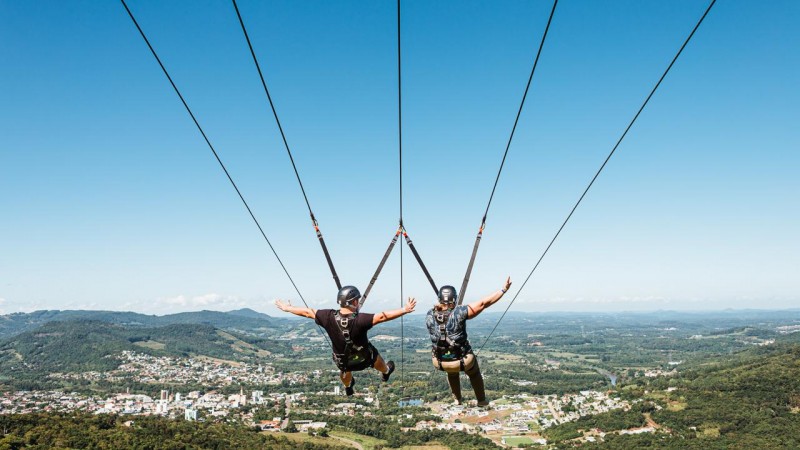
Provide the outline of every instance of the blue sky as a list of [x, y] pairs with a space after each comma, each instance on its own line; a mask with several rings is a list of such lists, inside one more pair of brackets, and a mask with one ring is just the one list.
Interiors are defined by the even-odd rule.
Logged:
[[[274, 297], [298, 299], [119, 2], [0, 2], [0, 312], [50, 308], [120, 309], [152, 312], [249, 307], [272, 314]], [[800, 2], [720, 0], [514, 306], [519, 311], [795, 308], [800, 290], [799, 152]], [[398, 216], [395, 2], [243, 1], [239, 4], [264, 70], [307, 191], [343, 281], [364, 288], [395, 229]], [[703, 1], [563, 1], [559, 4], [490, 214], [470, 289], [470, 299], [497, 289], [508, 274], [518, 287], [574, 202], [708, 4]], [[550, 7], [549, 1], [429, 2], [410, 0], [403, 2], [404, 213], [406, 225], [438, 283], [459, 285]], [[332, 305], [335, 292], [231, 4], [225, 1], [167, 2], [132, 0], [128, 3], [221, 155], [307, 299], [316, 307]], [[395, 253], [373, 291], [368, 310], [399, 305], [399, 258]], [[433, 294], [406, 249], [405, 292], [429, 304]]]

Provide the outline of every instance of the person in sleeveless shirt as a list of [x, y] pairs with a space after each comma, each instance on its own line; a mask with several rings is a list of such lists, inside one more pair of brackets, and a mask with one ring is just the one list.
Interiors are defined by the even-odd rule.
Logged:
[[369, 342], [367, 333], [374, 325], [393, 320], [414, 311], [417, 302], [411, 297], [403, 308], [374, 314], [359, 313], [361, 294], [355, 286], [346, 286], [340, 289], [337, 298], [340, 308], [336, 310], [332, 309], [324, 309], [316, 310], [312, 308], [292, 306], [288, 301], [276, 300], [275, 304], [281, 311], [312, 319], [326, 331], [331, 340], [334, 362], [340, 370], [340, 377], [348, 396], [353, 395], [355, 381], [352, 372], [359, 371], [372, 367], [381, 373], [383, 381], [387, 382], [395, 367], [394, 361], [385, 362], [375, 347]]
[[433, 345], [432, 352], [432, 361], [435, 368], [447, 372], [449, 386], [456, 403], [461, 405], [462, 399], [460, 381], [460, 373], [464, 371], [469, 378], [476, 396], [478, 406], [487, 406], [483, 379], [476, 357], [467, 337], [466, 321], [474, 318], [487, 308], [498, 302], [511, 286], [511, 280], [509, 276], [502, 288], [478, 301], [466, 305], [456, 306], [458, 297], [456, 290], [453, 286], [446, 285], [441, 287], [438, 294], [438, 303], [428, 313], [426, 317], [426, 324]]

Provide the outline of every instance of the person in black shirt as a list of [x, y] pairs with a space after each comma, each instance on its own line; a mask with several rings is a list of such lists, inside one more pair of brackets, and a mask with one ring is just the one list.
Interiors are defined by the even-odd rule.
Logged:
[[372, 367], [381, 372], [384, 383], [388, 380], [395, 367], [393, 360], [386, 363], [377, 350], [368, 340], [367, 332], [375, 325], [392, 320], [414, 311], [417, 302], [411, 297], [403, 308], [374, 314], [359, 313], [361, 294], [355, 286], [345, 286], [338, 292], [337, 299], [340, 306], [339, 310], [327, 309], [317, 310], [305, 307], [297, 307], [277, 299], [275, 303], [280, 310], [304, 317], [310, 318], [325, 329], [331, 340], [333, 351], [333, 360], [341, 372], [340, 377], [348, 396], [353, 395], [354, 380], [352, 372], [359, 371]]

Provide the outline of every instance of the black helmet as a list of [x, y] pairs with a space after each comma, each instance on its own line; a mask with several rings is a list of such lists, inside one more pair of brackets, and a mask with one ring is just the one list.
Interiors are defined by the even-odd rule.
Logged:
[[340, 306], [343, 307], [351, 306], [357, 303], [361, 297], [360, 291], [356, 287], [352, 286], [343, 286], [339, 291], [337, 296], [337, 300]]
[[441, 287], [439, 291], [438, 296], [439, 303], [447, 306], [453, 305], [457, 302], [458, 296], [455, 287], [448, 285], [446, 285]]

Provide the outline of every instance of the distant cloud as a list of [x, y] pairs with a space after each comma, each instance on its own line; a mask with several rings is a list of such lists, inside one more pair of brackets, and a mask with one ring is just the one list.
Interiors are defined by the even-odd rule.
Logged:
[[223, 310], [228, 310], [242, 308], [247, 306], [247, 302], [241, 297], [212, 293], [194, 296], [180, 295], [161, 299], [157, 302], [163, 306], [167, 306], [167, 308], [157, 308], [160, 309], [169, 309], [192, 310], [202, 309]]
[[6, 303], [6, 299], [4, 298], [0, 298], [0, 314], [5, 314], [5, 310], [2, 307], [2, 305]]
[[564, 297], [560, 297], [546, 298], [530, 301], [530, 303], [563, 304], [641, 304], [668, 303], [667, 298], [656, 296], [623, 296], [614, 298], [602, 297], [574, 297], [570, 298]]
[[601, 297], [597, 296], [587, 297], [579, 296], [577, 297], [556, 297], [532, 299], [522, 299], [515, 304], [515, 308], [522, 310], [547, 311], [617, 311], [640, 310], [654, 310], [672, 307], [676, 305], [673, 300], [659, 296], [633, 296]]

